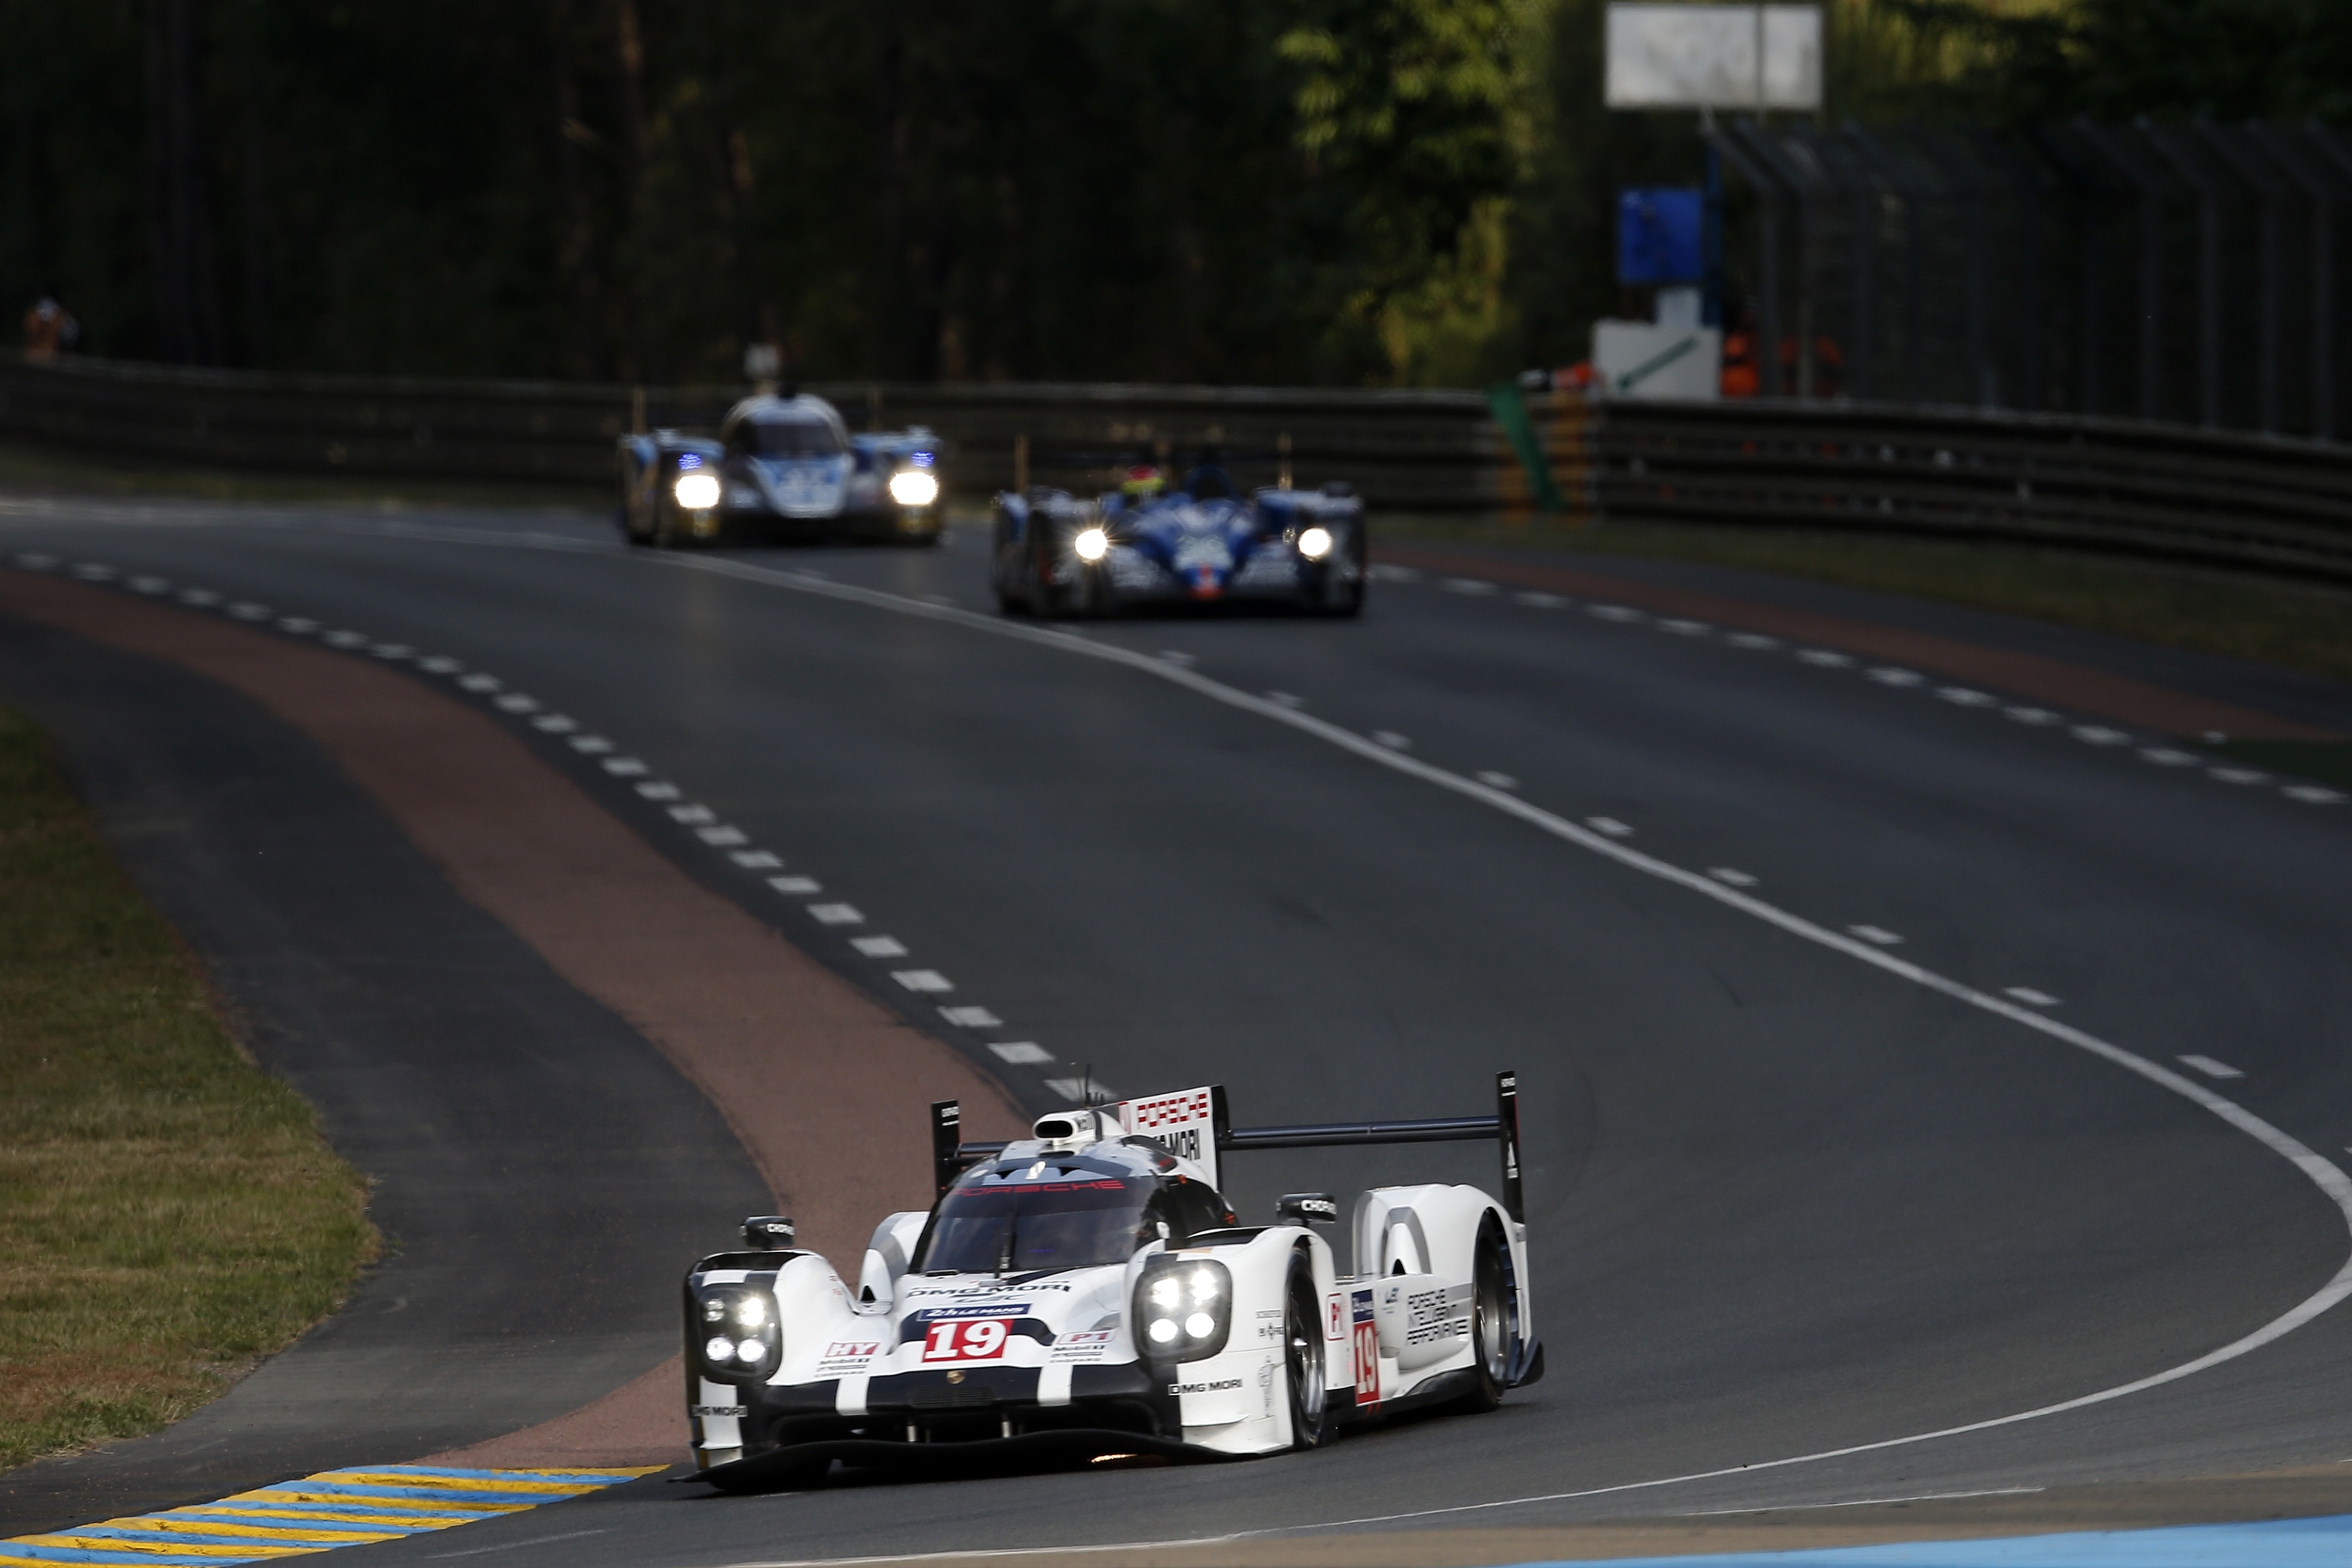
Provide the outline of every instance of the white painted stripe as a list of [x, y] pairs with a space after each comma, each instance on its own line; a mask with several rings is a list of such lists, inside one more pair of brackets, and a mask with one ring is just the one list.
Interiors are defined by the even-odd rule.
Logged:
[[[2000, 1017], [2098, 1058], [2189, 1100], [2295, 1166], [2338, 1211], [2352, 1236], [2352, 1181], [2341, 1168], [2280, 1129], [2196, 1081], [2144, 1057], [1990, 992], [1984, 992], [1580, 826], [1517, 796], [1413, 758], [1315, 716], [1285, 710], [1192, 671], [1115, 646], [1065, 641], [1020, 623], [720, 557], [666, 552], [656, 556], [556, 536], [531, 537], [407, 525], [417, 535], [503, 547], [593, 553], [652, 569], [699, 571], [954, 624], [966, 629], [1124, 665], [1219, 702], [1282, 724], [1367, 761], [1500, 811], [1550, 837], [1740, 911], [1796, 939], [1834, 951], [1885, 974]], [[1465, 1513], [1628, 1492], [1830, 1460], [2003, 1427], [2109, 1403], [2188, 1378], [2251, 1353], [2292, 1333], [2352, 1296], [2352, 1252], [2331, 1278], [2307, 1298], [2254, 1331], [2196, 1357], [2131, 1381], [2045, 1405], [1933, 1430], [1717, 1469], [1574, 1491], [1504, 1499], [1391, 1515], [1317, 1522], [1319, 1529]]]
[[447, 656], [435, 656], [418, 661], [419, 668], [430, 673], [440, 675], [455, 674], [465, 669], [462, 662]]
[[2208, 1056], [2198, 1054], [2185, 1054], [2177, 1058], [2185, 1065], [2210, 1078], [2218, 1079], [2232, 1079], [2245, 1077], [2242, 1071]]
[[738, 866], [749, 869], [761, 869], [781, 868], [783, 863], [773, 852], [761, 849], [739, 849], [729, 858]]
[[2133, 739], [2129, 733], [2105, 726], [2085, 724], [2074, 726], [2070, 731], [2075, 738], [2090, 744], [2105, 746], [2125, 743]]
[[2002, 994], [2021, 1002], [2039, 1007], [2049, 1007], [2060, 1005], [2060, 999], [2048, 994], [2031, 987], [2012, 986], [2004, 989]]
[[894, 937], [886, 934], [852, 938], [852, 946], [864, 956], [870, 958], [891, 958], [907, 956], [908, 951], [903, 943]]
[[1877, 926], [1867, 924], [1855, 924], [1846, 928], [1855, 936], [1877, 945], [1889, 946], [1900, 944], [1904, 939], [1898, 934]]
[[1622, 838], [1633, 837], [1634, 830], [1631, 826], [1612, 817], [1605, 816], [1592, 816], [1586, 819], [1588, 825], [1593, 829], [1612, 838]]
[[642, 761], [633, 757], [607, 757], [601, 765], [607, 773], [621, 777], [642, 776], [649, 772], [648, 765]]
[[130, 579], [126, 584], [133, 591], [148, 595], [167, 593], [172, 585], [167, 579], [151, 575], [141, 575]]
[[860, 910], [846, 902], [829, 902], [807, 906], [806, 912], [822, 924], [834, 925], [862, 923], [865, 918]]
[[697, 829], [697, 836], [704, 844], [716, 847], [728, 847], [748, 843], [748, 837], [741, 829], [726, 825], [702, 826]]
[[15, 558], [17, 564], [25, 569], [39, 572], [54, 570], [58, 563], [58, 557], [40, 552], [18, 552]]
[[717, 816], [711, 807], [696, 803], [668, 805], [667, 815], [682, 826], [698, 826], [715, 822]]
[[457, 682], [461, 689], [477, 693], [495, 691], [500, 689], [504, 684], [499, 679], [483, 672], [477, 672], [463, 677]]
[[1709, 624], [1685, 619], [1660, 619], [1654, 623], [1656, 629], [1681, 636], [1703, 636], [1711, 633], [1714, 629]]
[[511, 713], [524, 713], [535, 711], [542, 706], [539, 700], [525, 694], [511, 692], [494, 698], [494, 706]]
[[395, 643], [375, 643], [369, 647], [372, 654], [379, 658], [393, 660], [406, 659], [414, 654], [414, 648], [409, 645]]
[[1408, 750], [1412, 743], [1409, 738], [1396, 731], [1382, 730], [1373, 731], [1371, 739], [1381, 746], [1400, 752]]
[[2224, 783], [2239, 785], [2259, 784], [2270, 782], [2269, 775], [2259, 771], [2244, 768], [2222, 767], [2207, 770], [2209, 776]]
[[603, 736], [594, 734], [573, 735], [569, 743], [575, 751], [591, 755], [609, 753], [616, 750], [614, 742]]
[[[347, 629], [338, 629], [323, 634], [321, 640], [332, 647], [347, 649], [364, 646], [372, 639], [365, 634]], [[183, 595], [184, 600], [189, 596]]]
[[1780, 639], [1767, 635], [1742, 632], [1727, 635], [1724, 640], [1730, 646], [1745, 649], [1769, 649], [1780, 646]]
[[1867, 678], [1876, 682], [1893, 687], [1906, 688], [1924, 684], [1925, 678], [1917, 672], [1895, 667], [1880, 667], [1867, 670]]
[[932, 970], [891, 971], [891, 978], [909, 991], [924, 994], [936, 994], [949, 992], [955, 988], [952, 983], [939, 972]]
[[679, 799], [682, 795], [682, 789], [674, 784], [664, 781], [645, 781], [634, 785], [635, 793], [648, 800], [667, 801]]
[[1850, 656], [1831, 650], [1820, 649], [1802, 649], [1795, 656], [1802, 662], [1823, 668], [1842, 668], [1851, 666], [1854, 661]]
[[1181, 668], [1192, 668], [1196, 665], [1197, 659], [1192, 654], [1180, 650], [1171, 649], [1162, 649], [1158, 657]]
[[1459, 595], [1474, 596], [1492, 595], [1498, 592], [1497, 586], [1492, 583], [1473, 579], [1456, 577], [1445, 580], [1443, 585], [1448, 592]]
[[979, 1028], [994, 1028], [1003, 1026], [1003, 1020], [984, 1006], [968, 1005], [941, 1006], [938, 1012], [949, 1023], [961, 1027]]
[[87, 581], [100, 582], [113, 580], [119, 574], [112, 566], [96, 563], [84, 563], [76, 564], [71, 570], [71, 576]]
[[1519, 782], [1513, 776], [1500, 772], [1484, 771], [1474, 775], [1477, 781], [1494, 788], [1510, 791], [1517, 789]]
[[1943, 700], [1963, 707], [1978, 708], [1993, 706], [1997, 700], [1990, 694], [1970, 689], [1957, 687], [1944, 687], [1938, 689], [1937, 695]]
[[245, 601], [228, 605], [226, 612], [232, 617], [242, 621], [256, 622], [268, 619], [273, 615], [269, 607], [254, 602]]
[[2158, 746], [2140, 749], [2138, 755], [2145, 760], [2161, 766], [2175, 767], [2194, 764], [2203, 760], [2200, 755], [2172, 748]]
[[2318, 805], [2334, 805], [2343, 803], [2347, 797], [2341, 792], [2317, 785], [2302, 784], [2284, 787], [2282, 793], [2289, 797], [2304, 803]]
[[785, 875], [767, 879], [769, 886], [779, 893], [790, 896], [814, 895], [823, 891], [816, 879], [804, 875]]
[[2027, 706], [2011, 706], [2002, 710], [2007, 716], [2020, 722], [2038, 726], [2045, 726], [2061, 722], [2061, 715], [2046, 710]]
[[1039, 1065], [1053, 1062], [1056, 1058], [1034, 1041], [991, 1043], [989, 1049], [1006, 1062], [1016, 1065]]
[[1595, 617], [1617, 623], [1627, 623], [1637, 622], [1646, 618], [1643, 612], [1626, 606], [1612, 605], [1593, 605], [1588, 606], [1588, 613]]
[[564, 715], [552, 713], [540, 715], [531, 721], [533, 727], [542, 731], [551, 733], [568, 733], [578, 729], [577, 721]]
[[1286, 708], [1293, 709], [1302, 709], [1307, 706], [1306, 700], [1302, 697], [1286, 691], [1270, 690], [1265, 693], [1268, 700]]
[[1551, 609], [1569, 605], [1571, 601], [1560, 595], [1537, 591], [1522, 591], [1512, 595], [1513, 602], [1527, 607], [1544, 609]]
[[1753, 887], [1759, 885], [1759, 879], [1751, 874], [1730, 867], [1717, 867], [1708, 868], [1707, 875], [1730, 886], [1743, 888]]
[[280, 617], [277, 624], [282, 629], [294, 635], [306, 635], [316, 630], [320, 625], [316, 620], [299, 616]]
[[2047, 1489], [2035, 1486], [1946, 1492], [1806, 1503], [1779, 1503], [1744, 1508], [1699, 1510], [1680, 1510], [1666, 1517], [1696, 1518], [1718, 1517], [1801, 1510], [1824, 1510], [1869, 1506], [1885, 1506], [1927, 1500], [1945, 1500], [1987, 1497], [2038, 1494]]

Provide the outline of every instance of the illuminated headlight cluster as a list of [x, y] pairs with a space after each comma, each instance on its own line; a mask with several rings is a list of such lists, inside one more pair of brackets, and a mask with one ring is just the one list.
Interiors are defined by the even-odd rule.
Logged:
[[692, 1331], [700, 1339], [699, 1351], [707, 1370], [714, 1376], [740, 1378], [746, 1375], [766, 1375], [779, 1361], [780, 1333], [773, 1304], [765, 1291], [748, 1289], [713, 1289], [703, 1292], [697, 1300]]
[[673, 485], [673, 494], [679, 507], [692, 510], [707, 510], [718, 506], [721, 494], [720, 481], [716, 475], [698, 468], [679, 474]]
[[895, 472], [888, 483], [889, 494], [894, 501], [904, 507], [926, 507], [936, 501], [940, 489], [937, 479], [930, 473], [921, 468], [908, 468]]
[[1329, 554], [1335, 542], [1331, 531], [1320, 526], [1311, 526], [1299, 532], [1297, 541], [1297, 547], [1300, 554], [1309, 560], [1321, 560]]
[[1106, 531], [1099, 527], [1089, 527], [1079, 531], [1074, 542], [1074, 550], [1081, 560], [1090, 563], [1101, 561], [1108, 552], [1108, 540]]
[[1223, 1264], [1204, 1259], [1162, 1257], [1151, 1259], [1139, 1279], [1134, 1317], [1139, 1350], [1149, 1358], [1160, 1361], [1195, 1361], [1215, 1355], [1224, 1348], [1230, 1331], [1232, 1287], [1229, 1271]]

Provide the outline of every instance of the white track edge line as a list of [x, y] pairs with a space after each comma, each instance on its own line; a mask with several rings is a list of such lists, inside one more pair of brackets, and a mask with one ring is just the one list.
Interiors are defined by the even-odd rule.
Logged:
[[[1369, 761], [1499, 810], [1554, 837], [1655, 879], [1675, 884], [1805, 940], [2100, 1058], [2194, 1102], [2292, 1163], [2336, 1205], [2352, 1235], [2352, 1179], [2330, 1161], [2243, 1107], [2141, 1056], [2053, 1019], [1838, 933], [1752, 896], [1618, 843], [1508, 794], [1386, 747], [1307, 713], [1286, 709], [1151, 656], [1051, 630], [827, 579], [717, 558], [666, 554], [651, 557], [587, 542], [424, 525], [378, 524], [362, 531], [632, 559], [722, 575], [959, 626], [1126, 666], [1226, 705], [1289, 726]], [[1828, 1460], [1988, 1430], [2106, 1403], [2191, 1376], [2273, 1343], [2352, 1295], [2352, 1254], [2315, 1294], [2258, 1329], [2199, 1357], [2128, 1383], [2032, 1409], [1906, 1436], [1701, 1472], [1612, 1486], [1246, 1532], [1252, 1535], [1378, 1523], [1621, 1493]]]

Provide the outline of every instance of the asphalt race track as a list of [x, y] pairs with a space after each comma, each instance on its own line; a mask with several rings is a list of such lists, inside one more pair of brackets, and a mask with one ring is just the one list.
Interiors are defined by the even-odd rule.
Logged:
[[[1083, 1071], [1122, 1094], [1222, 1080], [1242, 1122], [1478, 1112], [1499, 1067], [1520, 1072], [1546, 1379], [1493, 1415], [1406, 1422], [1302, 1458], [720, 1498], [653, 1480], [467, 1531], [508, 1564], [708, 1564], [1192, 1539], [1319, 1528], [1486, 1529], [2275, 1469], [2352, 1456], [2347, 1144], [2352, 1144], [2352, 805], [2284, 779], [2221, 776], [2161, 733], [1637, 606], [1635, 588], [1704, 590], [2033, 654], [2322, 729], [2352, 732], [2352, 691], [1977, 615], [1690, 568], [1624, 566], [1624, 604], [1526, 588], [1494, 572], [1388, 573], [1361, 623], [1163, 618], [1055, 630], [995, 621], [971, 533], [938, 551], [633, 552], [579, 517], [19, 503], [0, 518], [0, 567], [29, 552], [202, 588], [362, 637], [352, 658], [446, 655], [534, 700], [517, 729], [688, 872], [999, 1075], [1034, 1110]], [[97, 790], [111, 818], [207, 726], [283, 751], [263, 721], [134, 658], [66, 654], [56, 636], [5, 622], [0, 688], [121, 772]], [[465, 905], [415, 932], [340, 914], [386, 944], [451, 941], [512, 972], [497, 1028], [563, 1030], [606, 1042], [593, 1093], [679, 1102], [655, 1058]], [[707, 1163], [661, 1190], [599, 1195], [604, 1229], [667, 1259], [684, 1233], [723, 1235], [754, 1177], [682, 1108], [672, 1123], [576, 1137], [699, 1142]], [[1371, 1157], [1257, 1156], [1231, 1188], [1246, 1218], [1281, 1191], [1405, 1178], [1493, 1180], [1487, 1151], [1454, 1145]], [[779, 857], [804, 891], [781, 889], [527, 712], [568, 715]], [[219, 859], [154, 845], [132, 858], [200, 949], [226, 919]], [[429, 869], [347, 800], [348, 885], [405, 878], [383, 908], [437, 908]], [[399, 1429], [362, 1458], [397, 1463], [430, 1446]], [[1055, 1062], [1006, 1067], [986, 1046], [1036, 1041]], [[354, 1450], [349, 1432], [288, 1465], [314, 1470]], [[430, 1539], [363, 1548], [389, 1560], [448, 1553]], [[340, 802], [330, 769], [282, 787]], [[983, 1007], [1001, 1026], [958, 1027], [939, 1007]], [[332, 987], [319, 991], [319, 1028], [344, 1028]], [[115, 736], [77, 735], [75, 714], [104, 712]], [[690, 1187], [730, 1212], [676, 1214]], [[536, 1237], [555, 1276], [570, 1238]], [[545, 1394], [509, 1426], [564, 1407]]]

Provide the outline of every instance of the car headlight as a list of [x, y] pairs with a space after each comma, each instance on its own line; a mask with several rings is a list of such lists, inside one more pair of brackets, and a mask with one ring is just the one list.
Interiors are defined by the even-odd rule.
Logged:
[[1138, 1340], [1146, 1356], [1158, 1360], [1185, 1362], [1205, 1359], [1223, 1351], [1230, 1332], [1231, 1276], [1223, 1264], [1205, 1259], [1162, 1255], [1150, 1259], [1139, 1282], [1134, 1321], [1139, 1325]]
[[908, 468], [895, 473], [889, 481], [888, 489], [894, 502], [908, 507], [920, 507], [931, 505], [938, 498], [940, 487], [937, 479], [931, 474], [919, 468]]
[[742, 1287], [718, 1287], [698, 1292], [690, 1310], [690, 1332], [700, 1335], [699, 1352], [704, 1372], [714, 1378], [740, 1380], [749, 1374], [763, 1374], [773, 1367], [781, 1353], [781, 1333], [774, 1304], [766, 1290]]
[[1080, 559], [1088, 563], [1099, 561], [1108, 553], [1108, 540], [1106, 531], [1099, 527], [1090, 527], [1079, 531], [1074, 542], [1074, 549]]
[[720, 483], [717, 477], [708, 472], [698, 469], [680, 474], [674, 484], [673, 492], [677, 503], [688, 510], [706, 510], [718, 506], [721, 493]]
[[1330, 552], [1335, 541], [1329, 531], [1320, 526], [1310, 526], [1298, 535], [1297, 544], [1299, 554], [1310, 560], [1321, 560]]

